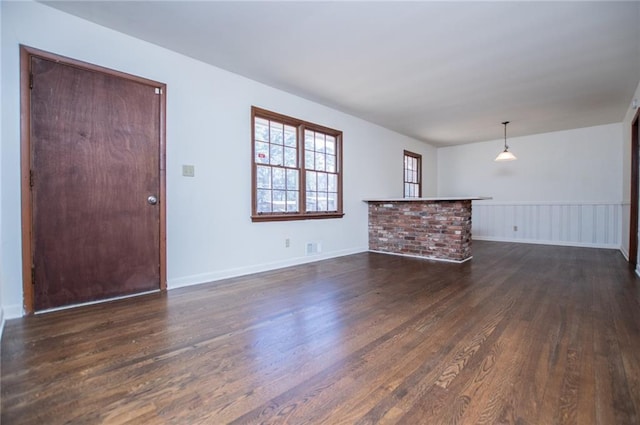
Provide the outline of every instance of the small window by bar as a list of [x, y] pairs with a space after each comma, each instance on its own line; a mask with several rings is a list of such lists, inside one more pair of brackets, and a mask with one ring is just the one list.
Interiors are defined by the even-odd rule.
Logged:
[[404, 186], [403, 197], [408, 198], [418, 198], [422, 196], [422, 155], [405, 150], [404, 153]]

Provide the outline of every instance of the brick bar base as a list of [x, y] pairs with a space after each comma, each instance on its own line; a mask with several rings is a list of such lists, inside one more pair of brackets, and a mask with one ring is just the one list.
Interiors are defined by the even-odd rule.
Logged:
[[369, 250], [453, 261], [464, 261], [471, 258], [471, 220], [472, 202], [468, 200], [456, 200], [454, 201], [391, 201], [369, 202]]

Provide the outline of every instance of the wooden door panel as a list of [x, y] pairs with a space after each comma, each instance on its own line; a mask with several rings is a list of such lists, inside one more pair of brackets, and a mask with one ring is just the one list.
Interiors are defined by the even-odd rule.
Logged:
[[160, 196], [159, 160], [160, 120], [160, 99], [154, 87], [104, 73], [87, 70], [37, 57], [31, 57], [32, 82], [31, 99], [32, 211], [34, 294], [36, 310], [130, 294], [160, 288], [160, 208], [146, 203], [149, 195]]

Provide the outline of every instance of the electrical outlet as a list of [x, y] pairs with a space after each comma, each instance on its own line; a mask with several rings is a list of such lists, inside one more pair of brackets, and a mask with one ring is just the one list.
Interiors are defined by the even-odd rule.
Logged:
[[307, 255], [317, 254], [321, 252], [322, 252], [322, 243], [317, 241], [312, 241], [314, 242], [307, 242], [306, 245], [306, 250], [305, 250]]
[[513, 226], [513, 231], [518, 231], [518, 226], [516, 225]]
[[290, 247], [290, 240], [291, 239], [287, 238], [285, 240], [285, 247], [288, 248]]

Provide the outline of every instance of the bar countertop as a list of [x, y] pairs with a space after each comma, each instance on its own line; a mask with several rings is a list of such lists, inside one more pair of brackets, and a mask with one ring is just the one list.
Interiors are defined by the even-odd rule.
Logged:
[[374, 198], [362, 200], [365, 202], [427, 202], [448, 201], [487, 200], [491, 200], [493, 197], [479, 196], [455, 196], [451, 197], [432, 197], [410, 198]]

